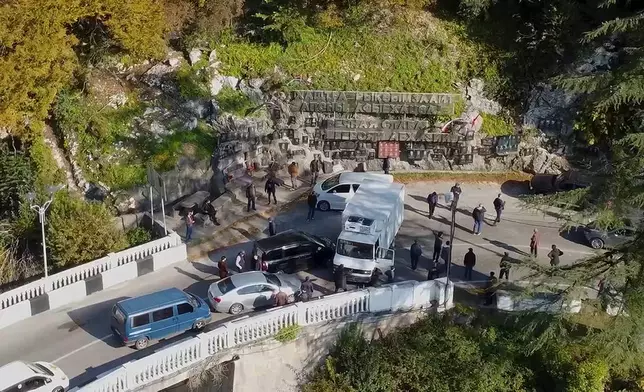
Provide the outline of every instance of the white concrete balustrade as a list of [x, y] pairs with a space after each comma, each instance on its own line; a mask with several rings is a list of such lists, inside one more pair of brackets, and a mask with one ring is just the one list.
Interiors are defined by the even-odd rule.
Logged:
[[91, 383], [79, 388], [83, 392], [124, 392], [142, 389], [147, 385], [163, 379], [185, 375], [184, 379], [189, 376], [189, 369], [203, 362], [214, 355], [232, 347], [245, 344], [275, 335], [283, 328], [293, 325], [305, 326], [348, 317], [359, 314], [404, 311], [436, 306], [439, 311], [451, 307], [453, 292], [453, 285], [450, 281], [446, 291], [446, 279], [442, 279], [422, 282], [409, 281], [387, 285], [381, 287], [334, 294], [307, 302], [293, 304], [246, 316], [227, 323], [215, 329], [159, 351], [151, 355], [126, 364]]

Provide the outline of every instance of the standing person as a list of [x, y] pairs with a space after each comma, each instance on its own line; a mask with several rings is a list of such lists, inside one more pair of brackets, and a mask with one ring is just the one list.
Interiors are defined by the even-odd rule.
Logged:
[[335, 293], [336, 293], [341, 289], [346, 292], [347, 291], [346, 286], [346, 272], [344, 266], [345, 265], [340, 265], [335, 269], [334, 273]]
[[441, 259], [445, 262], [446, 273], [448, 269], [448, 265], [450, 262], [450, 241], [446, 241], [443, 245], [441, 251], [440, 250], [441, 255]]
[[315, 185], [317, 181], [320, 169], [320, 165], [319, 160], [314, 158], [311, 162], [310, 164], [311, 178], [312, 178], [311, 182], [311, 186]]
[[256, 254], [252, 256], [251, 261], [250, 270], [253, 271], [262, 270], [260, 269], [261, 267], [259, 262], [259, 258], [257, 254]]
[[268, 220], [268, 226], [269, 234], [270, 236], [274, 236], [276, 233], [276, 226], [273, 217], [270, 217]]
[[435, 236], [432, 260], [435, 263], [437, 263], [440, 257], [440, 255], [442, 247], [442, 236], [443, 234], [444, 233], [440, 232]]
[[464, 278], [466, 280], [472, 280], [472, 276], [473, 270], [476, 264], [476, 256], [474, 252], [473, 253], [473, 248], [469, 248], [467, 253], [465, 255], [463, 261], [464, 267], [465, 265]]
[[554, 267], [558, 266], [560, 262], [560, 256], [564, 253], [556, 247], [557, 246], [553, 244], [552, 246], [552, 250], [549, 252], [548, 256], [550, 259], [550, 265]]
[[462, 192], [460, 185], [461, 184], [457, 182], [450, 190], [453, 196], [453, 200], [452, 203], [458, 204], [459, 199]]
[[494, 272], [490, 272], [487, 282], [485, 291], [486, 295], [485, 305], [489, 305], [488, 306], [493, 304], [495, 299], [496, 299], [496, 286], [498, 282]]
[[215, 207], [213, 206], [211, 202], [206, 201], [204, 205], [204, 209], [209, 218], [212, 223], [216, 225], [220, 225], [220, 224], [217, 219], [216, 215], [217, 211]]
[[429, 218], [431, 219], [433, 216], [436, 207], [438, 202], [438, 196], [436, 192], [432, 192], [432, 193], [428, 195], [427, 199], [429, 210]]
[[416, 270], [420, 258], [422, 254], [422, 249], [417, 240], [414, 240], [414, 242], [411, 246], [410, 250], [411, 266], [412, 270]]
[[268, 198], [268, 205], [270, 205], [271, 201], [271, 194], [272, 196], [275, 204], [277, 204], [276, 195], [276, 187], [277, 185], [274, 178], [271, 175], [266, 182], [265, 184], [265, 188], [264, 189], [267, 194]]
[[505, 203], [505, 201], [501, 199], [501, 193], [499, 193], [497, 197], [497, 198], [494, 199], [493, 203], [496, 214], [495, 225], [501, 221], [501, 214], [504, 209]]
[[482, 227], [484, 220], [486, 210], [481, 203], [473, 210], [472, 216], [474, 220], [473, 233], [475, 235], [480, 235], [482, 230]]
[[236, 258], [235, 264], [239, 273], [243, 272], [244, 267], [246, 264], [245, 250], [244, 252], [243, 250], [239, 252]]
[[297, 177], [299, 174], [299, 169], [297, 164], [294, 160], [288, 167], [288, 172], [290, 176], [293, 190], [296, 189], [296, 181]]
[[314, 220], [314, 216], [318, 198], [315, 192], [311, 191], [307, 199], [308, 208], [307, 221]]
[[314, 288], [309, 276], [307, 276], [301, 285], [302, 299], [305, 303], [306, 302], [312, 298], [314, 290]]
[[190, 210], [187, 214], [185, 218], [186, 226], [186, 240], [184, 241], [188, 242], [191, 240], [193, 231], [193, 227], [195, 222], [194, 214], [192, 210]]
[[251, 183], [247, 186], [246, 191], [246, 196], [248, 201], [247, 204], [247, 212], [249, 212], [251, 208], [251, 205], [253, 210], [256, 210], [256, 204], [255, 206], [256, 196], [256, 189], [253, 183]]
[[229, 273], [227, 263], [227, 258], [223, 255], [218, 262], [217, 266], [218, 268], [218, 272], [220, 279], [223, 279], [229, 276]]
[[538, 230], [535, 228], [531, 237], [530, 242], [530, 254], [535, 256], [533, 257], [537, 257], [540, 237]]
[[504, 252], [504, 254], [502, 257], [499, 265], [500, 269], [499, 279], [503, 279], [504, 275], [507, 281], [508, 279], [509, 281], [509, 274], [511, 266], [511, 259], [508, 252]]
[[391, 163], [390, 161], [390, 157], [386, 157], [383, 161], [383, 168], [384, 174], [389, 174], [390, 170]]

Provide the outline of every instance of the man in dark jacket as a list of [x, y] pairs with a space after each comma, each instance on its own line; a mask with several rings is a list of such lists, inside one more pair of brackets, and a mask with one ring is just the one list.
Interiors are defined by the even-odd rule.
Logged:
[[442, 236], [443, 234], [444, 233], [440, 232], [436, 234], [435, 238], [433, 251], [432, 260], [436, 264], [440, 258], [441, 254], [442, 244]]
[[496, 298], [496, 293], [498, 280], [496, 277], [494, 272], [490, 272], [487, 282], [485, 290], [485, 297], [486, 295], [485, 304], [488, 306], [493, 305]]
[[417, 240], [414, 240], [414, 242], [411, 246], [410, 250], [411, 266], [412, 270], [416, 270], [420, 258], [422, 254], [422, 249]]
[[309, 208], [308, 211], [307, 217], [307, 221], [314, 220], [314, 216], [315, 210], [317, 206], [317, 195], [312, 190], [309, 195], [307, 199], [307, 203]]
[[274, 203], [277, 204], [276, 195], [276, 187], [277, 185], [274, 178], [271, 175], [266, 182], [265, 187], [265, 192], [267, 193], [268, 199], [268, 205], [270, 205], [271, 199], [271, 194], [273, 197]]
[[549, 252], [548, 256], [550, 259], [550, 265], [554, 267], [558, 266], [560, 262], [560, 256], [564, 253], [556, 247], [553, 243], [551, 252]]
[[504, 210], [505, 203], [506, 202], [501, 199], [501, 194], [498, 194], [497, 198], [494, 199], [493, 203], [496, 213], [496, 215], [495, 224], [500, 223], [502, 211]]
[[477, 235], [481, 235], [482, 227], [484, 220], [486, 210], [481, 203], [473, 210], [472, 214], [473, 220], [474, 218], [473, 234]]
[[476, 264], [476, 256], [472, 248], [469, 248], [467, 253], [465, 254], [463, 262], [465, 267], [464, 278], [466, 280], [472, 280], [472, 275], [473, 269]]
[[346, 272], [344, 266], [345, 265], [341, 265], [337, 266], [334, 272], [335, 293], [336, 293], [341, 289], [346, 292], [347, 291], [346, 286]]
[[273, 218], [271, 216], [268, 220], [268, 226], [269, 234], [270, 236], [274, 236], [276, 233], [276, 226]]
[[247, 211], [249, 212], [251, 208], [251, 205], [253, 210], [256, 210], [255, 199], [256, 201], [256, 191], [255, 187], [252, 183], [247, 186], [246, 191], [246, 196], [248, 201], [247, 206]]
[[460, 185], [460, 183], [455, 183], [455, 184], [450, 190], [450, 191], [453, 195], [453, 199], [452, 204], [457, 205], [458, 202], [461, 194], [462, 192]]
[[499, 265], [500, 269], [499, 279], [503, 279], [504, 275], [507, 281], [508, 279], [509, 281], [509, 273], [511, 266], [511, 259], [508, 252], [504, 252], [504, 254], [502, 257]]
[[310, 164], [311, 178], [311, 184], [312, 186], [316, 184], [318, 177], [320, 169], [319, 159], [313, 159]]
[[312, 298], [314, 290], [313, 284], [310, 279], [311, 278], [307, 276], [301, 285], [302, 301], [306, 302]]
[[384, 159], [383, 164], [383, 168], [384, 174], [389, 174], [391, 164], [390, 159], [390, 157], [388, 157]]
[[427, 200], [429, 208], [429, 218], [431, 219], [432, 217], [438, 202], [438, 196], [436, 192], [432, 192], [429, 196], [428, 194]]

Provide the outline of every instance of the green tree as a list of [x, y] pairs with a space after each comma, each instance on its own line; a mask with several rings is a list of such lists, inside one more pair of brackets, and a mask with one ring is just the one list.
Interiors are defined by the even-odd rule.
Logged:
[[89, 202], [76, 198], [65, 192], [59, 192], [52, 203], [47, 221], [47, 244], [50, 250], [56, 267], [66, 267], [84, 263], [104, 256], [111, 252], [117, 251], [126, 248], [128, 244], [124, 233], [118, 230], [113, 221], [113, 217], [103, 204]]
[[20, 207], [21, 197], [33, 189], [34, 175], [31, 163], [28, 158], [22, 152], [10, 152], [6, 149], [0, 148], [0, 219], [13, 217], [17, 214]]

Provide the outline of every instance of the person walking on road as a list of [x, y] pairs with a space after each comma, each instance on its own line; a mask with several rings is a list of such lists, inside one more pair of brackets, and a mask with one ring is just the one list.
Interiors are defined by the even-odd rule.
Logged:
[[315, 185], [317, 181], [320, 169], [320, 163], [318, 159], [313, 159], [310, 164], [311, 178], [311, 186]]
[[383, 160], [383, 168], [384, 174], [388, 174], [390, 173], [391, 161], [391, 157], [388, 157]]
[[505, 205], [505, 201], [501, 199], [501, 194], [499, 193], [497, 197], [498, 198], [495, 198], [493, 202], [494, 208], [496, 212], [496, 218], [494, 224], [500, 223], [501, 219], [501, 215]]
[[485, 290], [486, 299], [484, 304], [488, 306], [493, 304], [496, 298], [496, 288], [498, 281], [496, 277], [494, 272], [490, 272], [487, 282]]
[[473, 211], [472, 216], [474, 220], [473, 233], [475, 235], [480, 235], [482, 230], [482, 227], [484, 220], [486, 210], [484, 206], [480, 203]]
[[227, 263], [227, 258], [223, 255], [218, 262], [217, 266], [220, 279], [223, 279], [229, 276], [229, 273]]
[[534, 256], [535, 257], [537, 257], [540, 237], [538, 230], [535, 228], [531, 237], [530, 242], [530, 254]]
[[297, 189], [296, 188], [297, 178], [299, 174], [299, 168], [296, 162], [294, 160], [288, 167], [288, 172], [290, 176], [293, 190]]
[[313, 296], [314, 289], [313, 284], [310, 279], [311, 278], [307, 276], [301, 285], [302, 299], [302, 301], [306, 302], [310, 300]]
[[460, 185], [460, 183], [455, 183], [455, 185], [450, 189], [450, 193], [451, 191], [453, 197], [452, 204], [453, 204], [457, 205], [461, 194], [462, 192]]
[[504, 254], [501, 259], [499, 266], [500, 266], [500, 270], [499, 279], [503, 279], [504, 275], [507, 281], [508, 279], [509, 281], [509, 274], [511, 266], [511, 259], [508, 252], [504, 252]]
[[429, 212], [429, 218], [431, 219], [433, 216], [436, 207], [438, 203], [438, 196], [436, 192], [432, 192], [432, 193], [428, 195], [427, 199]]
[[469, 248], [467, 253], [465, 255], [463, 261], [463, 263], [465, 267], [464, 276], [464, 280], [472, 280], [472, 276], [473, 268], [475, 267], [476, 263], [476, 256], [474, 252], [473, 253], [473, 248]]
[[437, 263], [440, 257], [441, 253], [442, 245], [443, 245], [442, 238], [443, 233], [439, 232], [435, 237], [434, 244], [432, 259], [433, 263]]
[[335, 293], [336, 293], [341, 289], [346, 292], [347, 291], [346, 286], [346, 272], [344, 266], [345, 265], [340, 265], [335, 269], [334, 273]]
[[245, 251], [241, 250], [238, 254], [236, 258], [235, 264], [237, 269], [239, 273], [243, 272], [244, 268], [246, 264], [246, 258]]
[[412, 270], [416, 270], [417, 268], [418, 263], [422, 254], [422, 249], [417, 240], [414, 240], [414, 242], [411, 246], [410, 251], [411, 266]]
[[273, 217], [270, 217], [268, 220], [268, 228], [269, 234], [270, 236], [274, 236], [276, 233], [276, 226]]
[[251, 183], [247, 186], [246, 191], [246, 196], [248, 201], [247, 204], [247, 212], [249, 212], [251, 208], [251, 205], [253, 210], [256, 210], [256, 204], [255, 206], [256, 196], [256, 190], [255, 185]]
[[189, 242], [192, 238], [193, 228], [195, 221], [194, 215], [192, 210], [190, 210], [187, 214], [185, 218], [186, 226], [186, 238], [185, 242]]
[[270, 205], [271, 201], [271, 197], [272, 195], [275, 204], [277, 204], [276, 195], [276, 190], [277, 184], [273, 176], [269, 177], [265, 184], [265, 188], [264, 189], [267, 194], [268, 198], [268, 205]]
[[548, 256], [550, 259], [550, 265], [554, 267], [558, 266], [560, 262], [560, 256], [564, 253], [556, 247], [557, 246], [553, 244], [552, 246], [552, 250], [549, 252]]
[[318, 200], [317, 196], [315, 192], [311, 191], [307, 199], [308, 208], [307, 221], [309, 221], [314, 220], [315, 208], [316, 210]]

